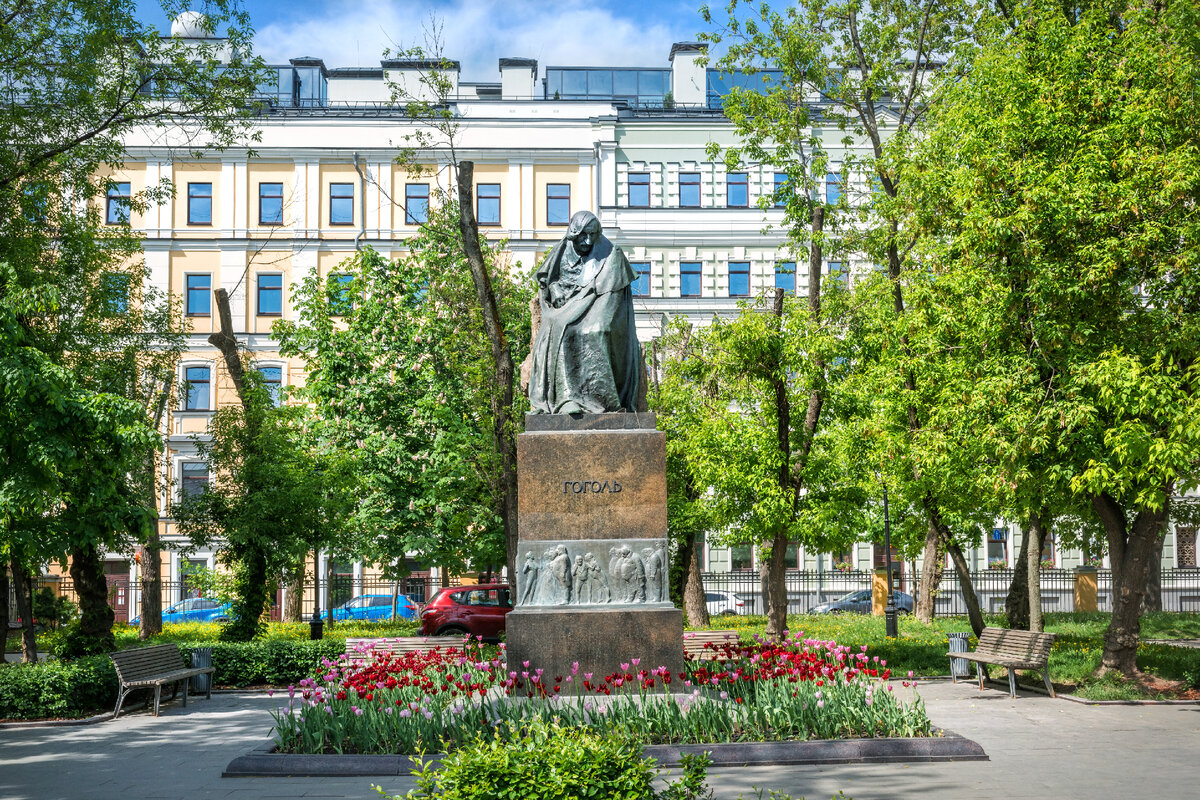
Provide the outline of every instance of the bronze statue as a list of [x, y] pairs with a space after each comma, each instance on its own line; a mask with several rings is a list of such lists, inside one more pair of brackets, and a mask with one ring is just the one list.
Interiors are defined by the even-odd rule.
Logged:
[[637, 277], [623, 252], [602, 235], [600, 221], [589, 211], [578, 211], [571, 219], [565, 237], [551, 250], [536, 273], [541, 316], [531, 356], [529, 391], [532, 413], [564, 414], [634, 411], [637, 403], [642, 354], [636, 333], [631, 284]]

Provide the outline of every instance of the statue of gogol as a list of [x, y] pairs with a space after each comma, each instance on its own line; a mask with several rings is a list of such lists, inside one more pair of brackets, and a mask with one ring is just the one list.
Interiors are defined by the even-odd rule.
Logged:
[[589, 211], [579, 211], [571, 218], [566, 235], [550, 252], [535, 275], [539, 288], [541, 320], [533, 346], [529, 384], [529, 397], [533, 413], [561, 414], [635, 411], [641, 367], [641, 350], [636, 334], [631, 284], [637, 278], [623, 252], [602, 235], [600, 221]]

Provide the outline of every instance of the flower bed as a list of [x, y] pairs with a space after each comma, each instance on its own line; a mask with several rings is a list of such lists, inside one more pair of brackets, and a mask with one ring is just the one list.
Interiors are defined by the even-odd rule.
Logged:
[[886, 663], [834, 643], [796, 637], [781, 644], [763, 641], [721, 646], [730, 660], [692, 665], [680, 675], [631, 660], [609, 675], [582, 673], [548, 676], [523, 664], [506, 669], [499, 658], [486, 659], [477, 643], [439, 653], [380, 654], [363, 666], [326, 661], [323, 673], [289, 689], [289, 707], [275, 714], [275, 737], [281, 753], [358, 753], [405, 754], [458, 748], [487, 730], [508, 737], [537, 721], [629, 738], [643, 744], [740, 742], [867, 737], [931, 736], [931, 725], [919, 698], [904, 703], [894, 693]]

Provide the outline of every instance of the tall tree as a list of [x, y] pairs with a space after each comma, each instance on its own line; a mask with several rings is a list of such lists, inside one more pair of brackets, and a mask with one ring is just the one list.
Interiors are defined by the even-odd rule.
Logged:
[[[1113, 618], [1105, 640], [1102, 669], [1135, 674], [1139, 621], [1149, 575], [1167, 519], [1170, 497], [1196, 484], [1196, 338], [1194, 269], [1200, 248], [1195, 210], [1200, 192], [1200, 153], [1197, 149], [1197, 8], [1191, 3], [1058, 4], [1031, 1], [1012, 10], [1014, 29], [985, 48], [969, 75], [948, 92], [934, 117], [921, 174], [929, 203], [918, 203], [913, 228], [928, 233], [924, 255], [943, 283], [971, 284], [975, 315], [964, 315], [961, 301], [939, 310], [999, 331], [1002, 319], [1014, 333], [989, 345], [1001, 354], [985, 364], [988, 380], [1007, 391], [979, 390], [980, 400], [1008, 402], [1020, 411], [998, 413], [1014, 436], [1008, 446], [991, 446], [1020, 505], [1041, 518], [1056, 492], [1074, 492], [1074, 502], [1089, 504], [1105, 530], [1114, 577]], [[1039, 559], [1032, 541], [1027, 565]]]
[[[317, 276], [309, 276], [295, 292], [299, 321], [278, 323], [276, 330], [284, 354], [303, 357], [310, 375], [300, 395], [314, 405], [321, 437], [350, 451], [361, 498], [352, 522], [354, 547], [395, 579], [403, 576], [408, 555], [426, 565], [488, 571], [507, 562], [505, 527], [500, 513], [507, 484], [495, 448], [493, 361], [489, 343], [480, 335], [481, 313], [465, 258], [434, 231], [453, 227], [457, 204], [447, 202], [430, 210], [431, 223], [426, 232], [408, 240], [409, 253], [394, 262], [366, 249], [339, 267], [339, 278], [327, 283]], [[481, 241], [504, 328], [529, 335], [528, 293], [495, 265], [500, 250]]]
[[[848, 252], [863, 251], [871, 260], [884, 262], [891, 285], [891, 319], [898, 320], [906, 311], [901, 275], [908, 268], [909, 236], [901, 227], [901, 199], [908, 184], [902, 157], [918, 123], [935, 99], [937, 87], [960, 74], [975, 48], [971, 30], [989, 15], [974, 4], [949, 1], [832, 3], [827, 0], [803, 0], [779, 12], [765, 4], [731, 2], [719, 29], [703, 38], [730, 45], [724, 66], [745, 70], [780, 69], [784, 86], [793, 86], [786, 103], [758, 104], [759, 141], [776, 154], [768, 163], [788, 166], [789, 179], [803, 178], [806, 165], [798, 143], [815, 136], [804, 129], [818, 120], [820, 128], [841, 131], [841, 146], [861, 145], [864, 156], [848, 152], [843, 165], [844, 195], [851, 189], [850, 177], [856, 172], [865, 177], [856, 190], [874, 189], [855, 204], [864, 208], [857, 229], [846, 227]], [[903, 335], [898, 349], [876, 348], [893, 358], [885, 367], [900, 375], [898, 389], [905, 402], [875, 406], [902, 415], [897, 421], [879, 426], [888, 436], [899, 436], [905, 447], [888, 447], [895, 468], [888, 479], [896, 494], [912, 499], [923, 508], [929, 525], [922, 592], [928, 602], [918, 604], [918, 611], [932, 612], [931, 598], [941, 571], [941, 553], [950, 552], [959, 574], [975, 629], [983, 628], [960, 541], [949, 523], [954, 514], [941, 506], [953, 501], [955, 489], [939, 478], [926, 475], [914, 459], [910, 440], [921, 437], [925, 404]], [[789, 213], [787, 219], [794, 224], [807, 218]], [[701, 14], [711, 23], [713, 13], [705, 6]]]

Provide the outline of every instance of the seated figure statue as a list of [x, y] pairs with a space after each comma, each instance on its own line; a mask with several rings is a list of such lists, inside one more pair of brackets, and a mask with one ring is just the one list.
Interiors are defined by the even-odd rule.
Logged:
[[631, 284], [637, 278], [623, 252], [602, 235], [599, 220], [589, 211], [579, 211], [572, 217], [565, 237], [549, 253], [536, 273], [542, 319], [533, 346], [528, 393], [533, 413], [563, 414], [635, 411], [642, 354], [636, 333]]

